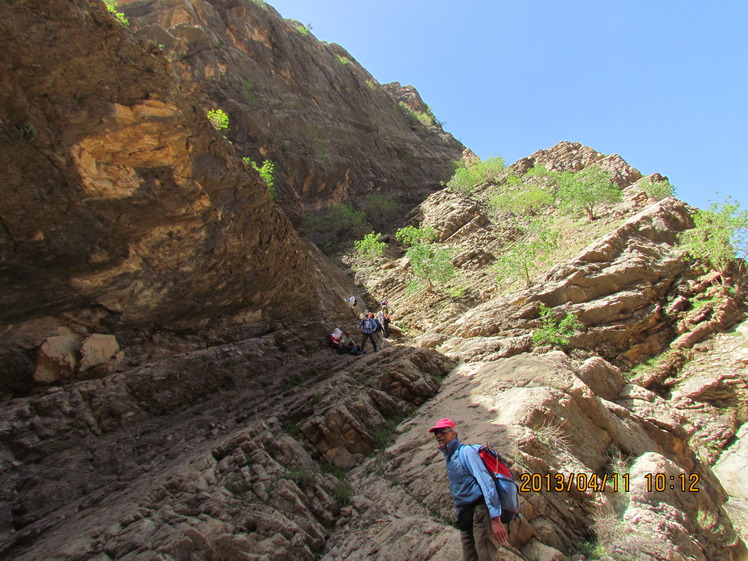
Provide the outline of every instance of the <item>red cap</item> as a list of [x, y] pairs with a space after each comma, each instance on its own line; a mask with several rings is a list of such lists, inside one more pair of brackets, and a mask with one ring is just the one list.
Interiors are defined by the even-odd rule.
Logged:
[[455, 423], [451, 420], [447, 418], [443, 418], [436, 422], [436, 424], [428, 432], [433, 432], [438, 429], [447, 428], [457, 429]]

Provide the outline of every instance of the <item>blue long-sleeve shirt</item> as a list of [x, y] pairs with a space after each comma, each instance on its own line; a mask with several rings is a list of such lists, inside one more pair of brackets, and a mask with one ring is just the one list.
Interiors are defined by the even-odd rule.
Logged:
[[471, 446], [463, 445], [456, 438], [447, 443], [446, 449], [441, 449], [446, 459], [447, 472], [451, 491], [457, 510], [478, 500], [482, 496], [485, 500], [491, 518], [500, 517], [502, 512], [501, 505], [495, 485], [476, 449]]

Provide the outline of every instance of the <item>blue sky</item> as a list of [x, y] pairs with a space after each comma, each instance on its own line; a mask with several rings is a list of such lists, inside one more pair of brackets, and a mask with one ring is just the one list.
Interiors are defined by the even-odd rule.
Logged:
[[411, 0], [367, 2], [332, 0], [270, 0], [282, 16], [310, 24], [316, 38], [342, 45], [381, 83], [394, 81], [414, 85], [448, 130], [484, 159], [500, 153], [509, 163], [563, 140], [578, 141], [606, 154], [617, 153], [643, 173], [663, 173], [676, 187], [678, 197], [701, 209], [729, 194], [748, 210], [748, 30], [748, 0], [726, 0], [710, 4], [688, 0], [631, 0], [618, 2], [539, 0], [447, 2], [443, 0]]

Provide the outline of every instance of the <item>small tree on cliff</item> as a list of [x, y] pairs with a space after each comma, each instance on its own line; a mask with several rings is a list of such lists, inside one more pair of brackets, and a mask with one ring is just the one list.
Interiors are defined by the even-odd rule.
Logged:
[[565, 172], [561, 174], [560, 183], [557, 193], [558, 209], [562, 212], [574, 215], [586, 214], [591, 221], [597, 219], [595, 212], [600, 205], [610, 204], [620, 201], [622, 197], [620, 189], [612, 182], [610, 173], [597, 166], [590, 166], [577, 173]]
[[742, 292], [742, 279], [746, 271], [746, 258], [748, 258], [748, 211], [740, 209], [740, 205], [728, 196], [723, 204], [714, 202], [709, 210], [698, 210], [694, 215], [695, 228], [680, 235], [680, 240], [685, 246], [690, 256], [714, 268], [719, 274], [723, 292], [728, 292], [728, 280], [730, 268], [734, 266], [737, 268], [735, 287], [738, 292]]
[[396, 234], [397, 239], [410, 246], [406, 253], [411, 265], [415, 279], [408, 285], [408, 291], [418, 290], [425, 280], [429, 292], [435, 292], [435, 284], [443, 285], [449, 282], [454, 276], [456, 271], [451, 262], [451, 253], [445, 248], [436, 243], [437, 234], [430, 227], [422, 228], [416, 228], [412, 226], [398, 230]]
[[501, 283], [508, 279], [515, 278], [524, 280], [526, 287], [530, 288], [532, 276], [546, 263], [548, 253], [557, 247], [558, 233], [552, 231], [546, 222], [542, 220], [536, 220], [525, 227], [524, 237], [517, 241], [513, 247], [498, 259], [497, 270], [497, 281]]

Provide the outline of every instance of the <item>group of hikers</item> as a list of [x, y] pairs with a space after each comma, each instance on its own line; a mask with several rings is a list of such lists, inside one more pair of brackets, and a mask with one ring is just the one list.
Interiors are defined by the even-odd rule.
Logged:
[[349, 330], [344, 332], [337, 327], [325, 337], [329, 346], [341, 353], [348, 353], [357, 356], [365, 352], [366, 343], [370, 340], [375, 352], [386, 345], [385, 338], [389, 337], [389, 329], [391, 308], [386, 298], [380, 302], [380, 310], [375, 314], [367, 310], [359, 317], [355, 310], [357, 303], [355, 296], [351, 295], [348, 300], [351, 310], [359, 319], [357, 327], [362, 333], [361, 344], [356, 344]]

